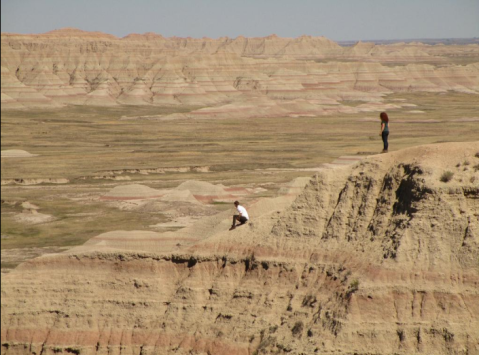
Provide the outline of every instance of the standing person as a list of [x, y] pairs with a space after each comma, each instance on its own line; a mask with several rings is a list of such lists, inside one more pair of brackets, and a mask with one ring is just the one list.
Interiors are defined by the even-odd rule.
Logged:
[[243, 206], [242, 207], [238, 201], [235, 201], [234, 204], [239, 214], [233, 216], [233, 223], [230, 229], [231, 230], [232, 230], [236, 228], [236, 221], [240, 222], [239, 226], [243, 225], [249, 220], [249, 216], [245, 208]]
[[380, 136], [382, 137], [383, 145], [383, 149], [382, 153], [386, 153], [388, 152], [388, 148], [389, 124], [389, 120], [388, 116], [386, 112], [382, 112], [380, 113], [381, 127]]

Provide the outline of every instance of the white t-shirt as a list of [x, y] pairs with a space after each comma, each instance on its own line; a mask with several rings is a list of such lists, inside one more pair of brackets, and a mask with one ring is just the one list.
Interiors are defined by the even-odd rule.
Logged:
[[237, 211], [242, 214], [240, 215], [244, 217], [248, 220], [249, 220], [249, 216], [246, 210], [243, 206], [239, 205], [238, 204]]

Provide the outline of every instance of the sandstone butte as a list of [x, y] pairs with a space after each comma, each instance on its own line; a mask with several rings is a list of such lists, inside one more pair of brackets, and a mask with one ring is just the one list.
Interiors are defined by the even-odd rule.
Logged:
[[[202, 354], [298, 354], [479, 354], [479, 190], [477, 173], [471, 166], [478, 164], [479, 141], [466, 144], [448, 143], [422, 146], [382, 155], [371, 156], [354, 165], [319, 171], [295, 198], [292, 194], [259, 201], [248, 206], [252, 221], [247, 225], [229, 233], [230, 211], [204, 219], [178, 232], [169, 234], [116, 232], [106, 233], [62, 254], [46, 255], [27, 262], [2, 277], [2, 302], [1, 353], [5, 355], [28, 354]], [[197, 240], [179, 252], [160, 251], [165, 241], [181, 234]], [[440, 177], [446, 169], [455, 173], [451, 181], [443, 182]], [[467, 158], [470, 167], [461, 165]]]
[[[245, 117], [252, 116], [251, 110], [234, 106], [237, 100], [240, 104], [252, 98], [272, 107], [261, 114], [268, 116], [294, 116], [330, 114], [336, 112], [350, 112], [355, 110], [339, 104], [343, 100], [381, 101], [383, 96], [390, 93], [411, 91], [436, 92], [455, 91], [475, 94], [479, 93], [479, 63], [456, 65], [447, 60], [453, 56], [479, 58], [479, 44], [442, 46], [417, 43], [402, 43], [386, 45], [359, 42], [351, 47], [343, 47], [324, 37], [281, 38], [274, 35], [262, 38], [181, 38], [175, 37], [167, 38], [151, 33], [129, 35], [123, 38], [97, 32], [89, 32], [69, 28], [36, 35], [1, 33], [1, 109], [48, 107], [60, 107], [68, 104], [106, 106], [126, 104], [139, 105], [172, 105], [225, 106], [221, 112], [235, 112], [242, 108]], [[217, 112], [193, 112], [196, 117], [217, 117]], [[274, 107], [288, 100], [293, 107]]]

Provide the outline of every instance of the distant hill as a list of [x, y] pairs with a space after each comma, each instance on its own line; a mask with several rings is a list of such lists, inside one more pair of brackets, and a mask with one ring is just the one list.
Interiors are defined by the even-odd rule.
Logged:
[[[414, 39], [404, 39], [382, 40], [361, 40], [365, 42], [369, 42], [380, 45], [384, 45], [398, 43], [404, 43], [419, 42], [425, 44], [434, 45], [438, 44], [453, 45], [458, 45], [479, 44], [479, 40], [478, 36], [473, 38], [452, 38], [426, 39], [422, 38]], [[342, 46], [352, 46], [357, 43], [357, 40], [353, 41], [338, 41], [337, 43]]]

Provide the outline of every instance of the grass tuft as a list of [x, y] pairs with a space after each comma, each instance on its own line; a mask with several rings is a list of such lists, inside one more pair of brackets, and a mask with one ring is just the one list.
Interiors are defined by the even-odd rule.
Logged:
[[346, 292], [346, 297], [349, 299], [353, 293], [359, 290], [359, 281], [358, 279], [354, 279], [350, 284], [347, 291]]
[[452, 180], [454, 173], [450, 171], [446, 171], [441, 175], [440, 180], [440, 181], [446, 183]]

